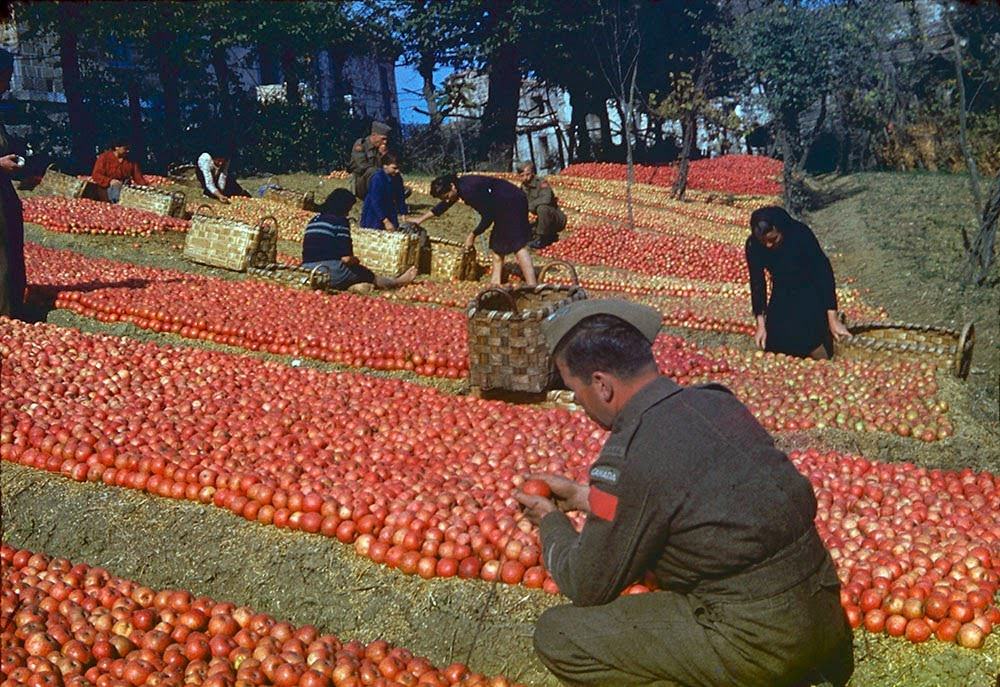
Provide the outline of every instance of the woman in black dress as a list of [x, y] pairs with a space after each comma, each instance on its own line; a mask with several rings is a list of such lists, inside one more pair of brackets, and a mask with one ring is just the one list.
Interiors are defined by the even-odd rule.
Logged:
[[528, 221], [527, 198], [523, 191], [509, 182], [498, 178], [478, 175], [465, 175], [458, 177], [452, 173], [435, 178], [430, 186], [431, 195], [442, 201], [417, 220], [418, 224], [434, 216], [439, 216], [460, 199], [481, 214], [480, 222], [466, 238], [465, 243], [466, 247], [473, 247], [475, 237], [483, 233], [493, 224], [493, 228], [489, 240], [489, 247], [492, 253], [492, 285], [500, 285], [502, 281], [503, 256], [514, 254], [527, 286], [536, 286], [535, 270], [527, 247], [532, 237], [531, 227]]
[[[797, 356], [824, 359], [833, 355], [833, 338], [840, 340], [851, 335], [838, 317], [834, 275], [831, 265], [810, 228], [806, 225], [791, 218], [783, 208], [771, 206], [758, 209], [752, 213], [750, 221], [752, 232], [746, 243], [746, 257], [748, 265], [753, 310], [757, 323], [755, 342], [764, 350]], [[769, 300], [764, 274], [765, 270], [771, 274], [772, 290]]]

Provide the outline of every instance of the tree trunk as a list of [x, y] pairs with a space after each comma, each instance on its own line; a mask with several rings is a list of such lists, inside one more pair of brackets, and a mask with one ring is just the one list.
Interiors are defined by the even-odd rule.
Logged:
[[613, 144], [611, 140], [611, 132], [610, 117], [606, 99], [600, 98], [597, 103], [599, 116], [600, 128], [600, 153], [598, 157], [601, 161], [608, 161], [610, 158], [610, 154], [613, 149]]
[[490, 58], [488, 98], [483, 111], [483, 126], [480, 136], [480, 151], [490, 167], [502, 171], [509, 171], [512, 167], [522, 78], [517, 47], [511, 43], [503, 43]]
[[1000, 173], [994, 180], [988, 199], [984, 206], [980, 221], [979, 229], [970, 249], [967, 253], [966, 263], [964, 267], [964, 281], [978, 286], [983, 284], [988, 276], [995, 259], [994, 251], [997, 231], [1000, 220]]
[[175, 61], [168, 53], [169, 46], [174, 44], [176, 37], [172, 31], [159, 31], [154, 33], [151, 40], [157, 59], [158, 74], [162, 89], [164, 109], [163, 136], [160, 144], [162, 155], [161, 163], [164, 167], [177, 159], [181, 134], [181, 116], [179, 100], [179, 69]]
[[233, 97], [230, 89], [231, 75], [227, 59], [227, 49], [220, 44], [221, 37], [217, 35], [212, 35], [211, 63], [216, 77], [218, 91], [220, 114], [224, 121], [231, 122], [234, 114]]
[[697, 114], [692, 108], [682, 120], [682, 145], [677, 177], [671, 192], [676, 199], [683, 199], [686, 189], [690, 161], [690, 157], [697, 131]]
[[283, 46], [281, 53], [281, 67], [285, 82], [286, 100], [289, 104], [297, 105], [302, 103], [301, 94], [299, 86], [299, 75], [298, 64], [294, 49], [290, 46]]
[[95, 155], [95, 133], [94, 120], [91, 112], [84, 100], [78, 50], [78, 29], [82, 23], [80, 6], [73, 3], [60, 3], [58, 7], [60, 11], [58, 29], [60, 61], [71, 136], [71, 163], [74, 171], [89, 172], [92, 168]]
[[586, 121], [590, 102], [589, 96], [579, 90], [575, 90], [571, 88], [569, 92], [572, 113], [571, 120], [569, 146], [569, 163], [594, 159], [589, 132]]
[[693, 87], [693, 100], [689, 111], [682, 120], [682, 145], [678, 175], [672, 189], [672, 196], [681, 200], [685, 194], [689, 168], [690, 156], [697, 134], [698, 109], [694, 103], [698, 102], [708, 83], [710, 62], [710, 55], [706, 52], [701, 55], [696, 67], [697, 75], [694, 80]]
[[126, 88], [129, 108], [130, 135], [129, 140], [136, 159], [145, 159], [145, 146], [142, 123], [141, 96], [138, 81], [134, 72], [129, 74]]
[[422, 79], [422, 94], [426, 105], [427, 111], [430, 121], [430, 126], [431, 130], [435, 131], [439, 129], [443, 122], [443, 117], [437, 106], [435, 87], [433, 78], [434, 74], [435, 60], [433, 53], [429, 52], [421, 53], [417, 66], [417, 71]]
[[627, 102], [626, 100], [625, 126], [623, 136], [626, 147], [627, 180], [626, 187], [627, 217], [630, 230], [635, 230], [633, 195], [633, 188], [635, 181], [634, 157], [632, 135], [632, 127], [635, 110], [636, 82], [638, 69], [633, 64]]

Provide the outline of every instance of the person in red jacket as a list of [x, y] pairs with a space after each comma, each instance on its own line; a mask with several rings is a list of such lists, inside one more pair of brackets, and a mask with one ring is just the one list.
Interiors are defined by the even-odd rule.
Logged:
[[122, 186], [126, 183], [132, 183], [140, 185], [149, 185], [142, 173], [139, 164], [128, 159], [129, 144], [122, 140], [114, 140], [110, 148], [97, 157], [91, 176], [93, 182], [98, 186], [100, 199], [106, 202], [118, 203]]

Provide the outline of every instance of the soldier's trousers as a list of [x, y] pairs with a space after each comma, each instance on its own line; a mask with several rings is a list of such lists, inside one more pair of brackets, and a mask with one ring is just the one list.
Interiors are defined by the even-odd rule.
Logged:
[[839, 585], [830, 563], [785, 592], [769, 598], [719, 602], [671, 592], [658, 592], [620, 597], [607, 605], [590, 607], [560, 606], [547, 610], [539, 619], [534, 638], [535, 648], [547, 668], [566, 685], [624, 686], [629, 685], [733, 685], [794, 685], [808, 679], [820, 684], [845, 685], [853, 670], [852, 635], [839, 602]]
[[549, 244], [556, 241], [558, 232], [565, 228], [567, 219], [565, 214], [559, 209], [550, 205], [542, 205], [537, 208], [537, 213], [538, 219], [534, 228], [534, 239], [544, 244]]

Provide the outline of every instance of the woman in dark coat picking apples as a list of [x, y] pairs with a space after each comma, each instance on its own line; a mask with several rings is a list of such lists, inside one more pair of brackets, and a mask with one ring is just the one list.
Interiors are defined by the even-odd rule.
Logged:
[[502, 179], [479, 175], [465, 175], [458, 177], [452, 173], [435, 178], [431, 183], [430, 194], [441, 202], [416, 220], [417, 224], [442, 214], [460, 200], [480, 213], [480, 222], [466, 237], [465, 246], [471, 249], [474, 245], [474, 239], [493, 226], [489, 241], [489, 248], [493, 255], [491, 284], [498, 287], [502, 281], [503, 259], [505, 255], [514, 254], [527, 286], [536, 286], [536, 280], [534, 268], [528, 247], [532, 237], [532, 230], [528, 220], [528, 210], [527, 197], [521, 189]]
[[[760, 349], [801, 357], [825, 359], [833, 355], [833, 339], [840, 340], [851, 336], [838, 316], [834, 274], [831, 265], [810, 228], [794, 219], [781, 207], [770, 206], [753, 211], [750, 221], [752, 235], [746, 241], [746, 258], [748, 263], [752, 305], [757, 324], [755, 340]], [[771, 275], [772, 287], [769, 300], [764, 274], [765, 270]]]

